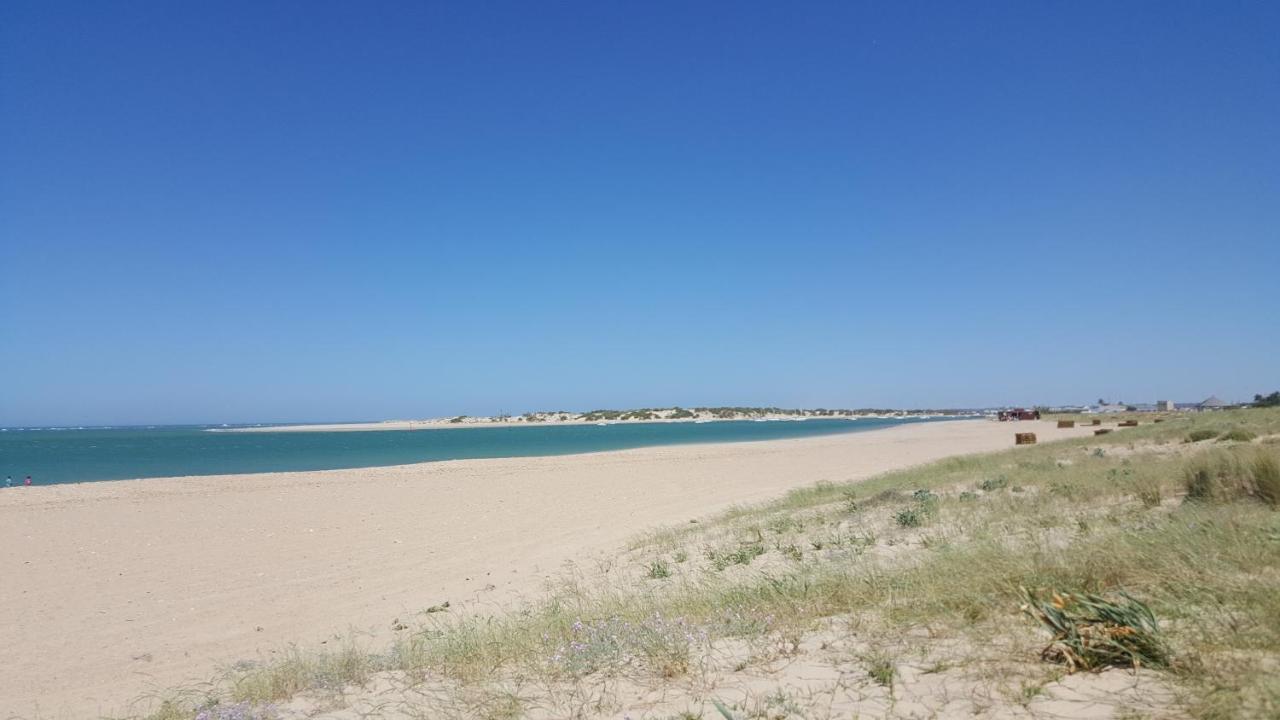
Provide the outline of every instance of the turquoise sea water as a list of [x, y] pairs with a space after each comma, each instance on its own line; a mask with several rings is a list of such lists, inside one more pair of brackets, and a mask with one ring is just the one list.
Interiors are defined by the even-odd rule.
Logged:
[[28, 474], [38, 484], [192, 475], [229, 474], [369, 467], [455, 459], [558, 455], [663, 445], [779, 439], [862, 431], [914, 422], [930, 422], [926, 419], [819, 419], [802, 421], [678, 423], [472, 428], [395, 431], [252, 433], [207, 432], [207, 426], [64, 429], [7, 429], [0, 432], [0, 479], [10, 474], [18, 486]]

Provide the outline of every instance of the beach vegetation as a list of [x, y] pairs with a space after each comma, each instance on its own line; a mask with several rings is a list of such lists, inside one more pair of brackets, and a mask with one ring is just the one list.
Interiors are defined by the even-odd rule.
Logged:
[[1257, 438], [1257, 434], [1243, 427], [1236, 427], [1224, 432], [1219, 438], [1220, 441], [1235, 442], [1250, 442]]
[[1071, 671], [1094, 670], [1111, 665], [1136, 669], [1142, 667], [1165, 667], [1169, 662], [1168, 652], [1161, 639], [1156, 619], [1147, 605], [1123, 592], [1111, 600], [1095, 594], [1051, 591], [1043, 598], [1024, 588], [1024, 612], [1036, 619], [1052, 634], [1052, 640], [1041, 652], [1042, 659], [1066, 665]]
[[1003, 489], [1008, 486], [1008, 477], [1002, 474], [994, 477], [983, 479], [979, 488], [985, 492], [993, 492], [997, 490]]
[[904, 508], [896, 512], [894, 516], [895, 520], [899, 526], [906, 528], [913, 528], [922, 526], [926, 519], [926, 513], [918, 506], [911, 506], [913, 507]]
[[864, 658], [869, 676], [879, 685], [892, 689], [896, 670], [892, 659], [884, 653], [873, 653]]
[[[276, 659], [234, 667], [203, 694], [169, 706], [162, 720], [191, 719], [211, 701], [266, 706], [302, 694], [356, 687], [388, 674], [438, 691], [417, 695], [421, 716], [483, 717], [486, 704], [459, 699], [496, 696], [518, 686], [521, 707], [545, 707], [564, 716], [624, 715], [615, 691], [621, 681], [660, 684], [674, 696], [711, 674], [730, 684], [741, 670], [811, 654], [883, 694], [912, 681], [903, 663], [947, 676], [947, 682], [1001, 703], [991, 685], [1008, 688], [1008, 703], [1028, 703], [1072, 672], [1087, 684], [1108, 667], [1141, 668], [1143, 681], [1169, 688], [1167, 704], [1144, 713], [1209, 719], [1280, 717], [1280, 511], [1280, 443], [1280, 409], [1263, 408], [1179, 416], [1102, 436], [1062, 440], [1008, 451], [954, 458], [857, 481], [817, 484], [764, 504], [739, 507], [640, 538], [626, 552], [634, 559], [607, 573], [570, 572], [543, 597], [507, 611], [486, 609], [428, 615], [376, 653], [353, 644], [292, 651]], [[1193, 431], [1240, 426], [1262, 439], [1255, 443], [1183, 444]], [[655, 560], [701, 549], [707, 563], [688, 563], [671, 582], [650, 582]], [[748, 714], [767, 706], [772, 691], [731, 706]], [[721, 711], [710, 701], [688, 695], [692, 713], [705, 717]], [[787, 707], [804, 710], [806, 698], [790, 693]], [[902, 511], [914, 512], [918, 522], [901, 522]]]
[[748, 565], [767, 551], [764, 545], [758, 542], [741, 543], [735, 547], [727, 548], [708, 548], [706, 556], [716, 570], [722, 570], [733, 565]]
[[659, 558], [649, 562], [647, 569], [647, 576], [652, 579], [664, 579], [671, 577], [671, 568], [669, 563], [665, 559]]

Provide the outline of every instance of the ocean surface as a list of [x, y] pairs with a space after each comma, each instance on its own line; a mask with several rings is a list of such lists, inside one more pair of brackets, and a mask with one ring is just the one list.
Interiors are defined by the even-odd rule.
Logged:
[[946, 419], [815, 419], [799, 421], [736, 421], [586, 425], [337, 432], [233, 433], [207, 431], [214, 426], [0, 429], [0, 479], [9, 474], [17, 487], [28, 474], [35, 484], [43, 484], [173, 476], [252, 473], [370, 467], [456, 459], [559, 455], [665, 445], [782, 439], [856, 432], [905, 424]]

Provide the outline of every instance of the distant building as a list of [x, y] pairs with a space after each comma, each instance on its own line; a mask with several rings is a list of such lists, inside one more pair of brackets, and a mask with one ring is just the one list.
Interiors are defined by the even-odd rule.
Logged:
[[1218, 410], [1228, 407], [1228, 404], [1215, 396], [1211, 396], [1200, 403], [1199, 402], [1198, 408], [1202, 410]]
[[1156, 407], [1157, 411], [1169, 412], [1175, 410], [1175, 404], [1173, 401], [1165, 400], [1158, 400], [1156, 403]]

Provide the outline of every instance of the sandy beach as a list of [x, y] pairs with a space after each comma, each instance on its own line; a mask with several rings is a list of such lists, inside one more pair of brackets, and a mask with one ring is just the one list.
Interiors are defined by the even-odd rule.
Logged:
[[959, 421], [915, 424], [861, 433], [763, 442], [652, 448], [571, 456], [454, 461], [369, 469], [88, 483], [0, 491], [0, 607], [7, 609], [0, 636], [7, 664], [0, 676], [0, 710], [4, 716], [55, 718], [129, 713], [131, 701], [162, 689], [206, 679], [231, 662], [268, 656], [292, 643], [311, 645], [354, 631], [385, 637], [394, 620], [411, 618], [425, 607], [448, 601], [454, 608], [503, 606], [532, 595], [570, 563], [585, 565], [615, 554], [621, 543], [648, 528], [687, 522], [738, 504], [760, 501], [820, 480], [847, 481], [948, 456], [1009, 448], [1015, 431], [1036, 431], [1043, 440], [1087, 435], [1090, 428], [1059, 430], [1047, 422]]

